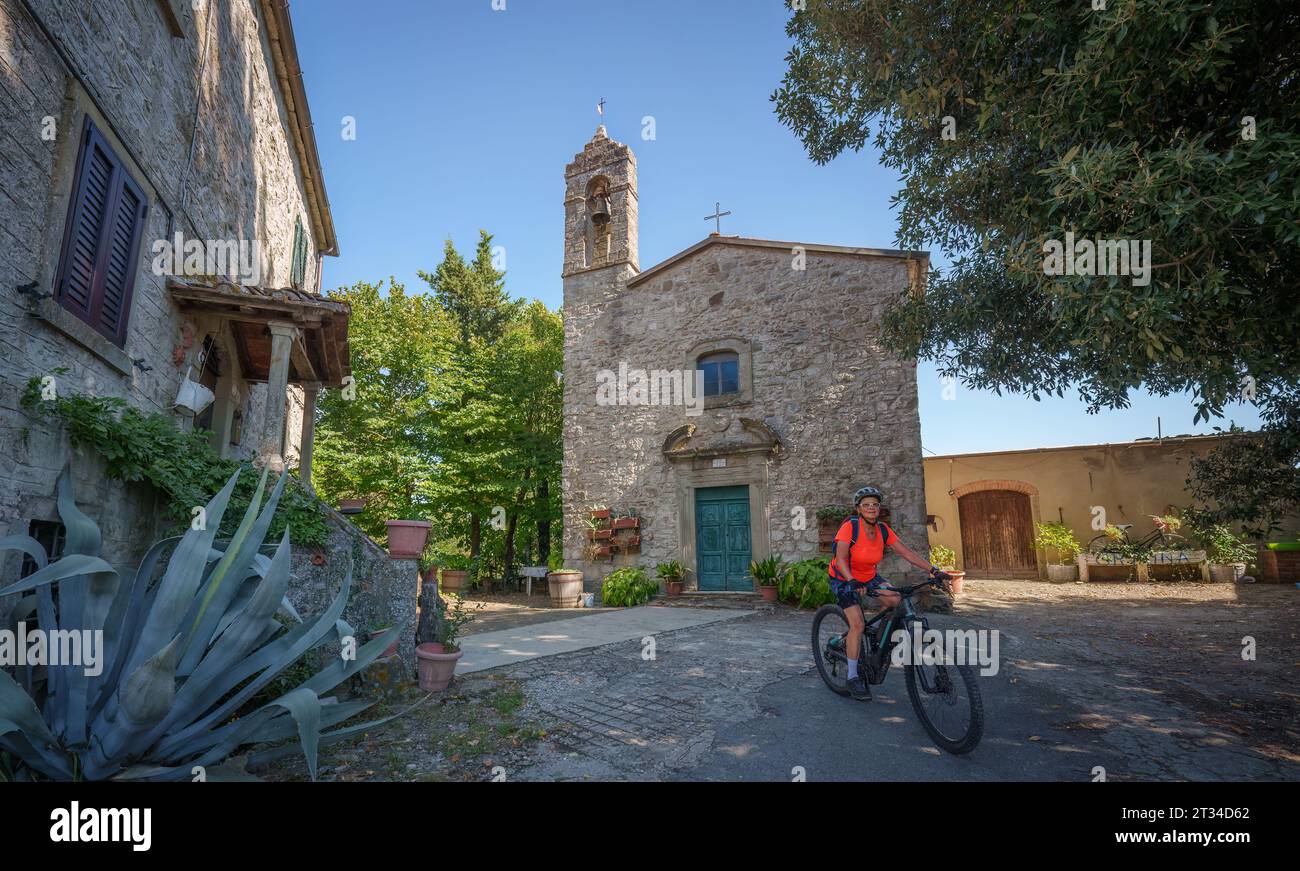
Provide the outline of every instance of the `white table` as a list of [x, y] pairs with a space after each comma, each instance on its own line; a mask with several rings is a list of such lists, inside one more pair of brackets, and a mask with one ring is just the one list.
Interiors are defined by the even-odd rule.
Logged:
[[520, 575], [527, 578], [526, 587], [526, 594], [531, 597], [531, 586], [535, 578], [542, 579], [547, 577], [549, 570], [547, 566], [529, 566], [520, 569]]

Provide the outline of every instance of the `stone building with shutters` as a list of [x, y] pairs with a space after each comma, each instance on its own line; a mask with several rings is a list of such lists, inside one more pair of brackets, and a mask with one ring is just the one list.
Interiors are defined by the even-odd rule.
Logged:
[[[104, 4], [55, 0], [0, 0], [0, 399], [0, 534], [32, 534], [50, 546], [56, 543], [55, 481], [70, 461], [79, 499], [104, 532], [104, 558], [127, 564], [155, 537], [156, 494], [144, 484], [125, 484], [105, 477], [101, 458], [70, 449], [61, 427], [26, 415], [18, 401], [29, 379], [51, 377], [58, 393], [122, 397], [139, 410], [173, 415], [178, 426], [210, 429], [214, 449], [229, 457], [256, 458], [273, 467], [310, 465], [312, 407], [318, 387], [339, 386], [348, 373], [347, 306], [318, 296], [322, 257], [338, 251], [286, 2], [279, 0], [116, 0]], [[186, 374], [215, 392], [215, 400], [194, 419], [172, 408]], [[205, 254], [226, 252], [226, 258], [163, 256], [179, 237]], [[9, 554], [0, 577], [14, 578], [17, 557]]]
[[[901, 540], [922, 551], [927, 545], [915, 360], [898, 358], [879, 339], [877, 325], [887, 306], [903, 294], [921, 292], [929, 255], [919, 252], [795, 243], [715, 234], [643, 271], [638, 260], [637, 161], [630, 148], [609, 138], [603, 125], [566, 169], [564, 259], [564, 553], [566, 565], [583, 568], [586, 589], [596, 591], [604, 575], [621, 565], [643, 565], [653, 577], [656, 563], [678, 559], [686, 570], [688, 591], [751, 592], [749, 562], [773, 554], [790, 561], [820, 556], [817, 510], [846, 504], [857, 487], [870, 483], [883, 490]], [[592, 530], [587, 520], [607, 510], [624, 519]], [[883, 572], [902, 575], [902, 562], [890, 556]]]

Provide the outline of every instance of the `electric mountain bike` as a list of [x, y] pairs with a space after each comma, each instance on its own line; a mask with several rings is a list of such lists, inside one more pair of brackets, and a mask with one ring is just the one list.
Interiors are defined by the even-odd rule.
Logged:
[[[969, 665], [946, 664], [940, 659], [932, 663], [921, 661], [904, 665], [906, 687], [916, 713], [929, 736], [941, 749], [954, 754], [970, 753], [981, 740], [984, 723], [983, 705], [975, 674]], [[899, 605], [885, 609], [866, 621], [859, 656], [859, 673], [870, 685], [879, 685], [884, 681], [892, 661], [891, 653], [897, 645], [914, 646], [913, 635], [918, 633], [924, 641], [928, 620], [916, 612], [911, 599], [915, 592], [940, 582], [931, 579], [919, 584], [894, 589], [902, 598]], [[812, 622], [812, 644], [817, 670], [829, 689], [842, 696], [849, 695], [844, 639], [849, 629], [844, 609], [837, 604], [821, 606]]]

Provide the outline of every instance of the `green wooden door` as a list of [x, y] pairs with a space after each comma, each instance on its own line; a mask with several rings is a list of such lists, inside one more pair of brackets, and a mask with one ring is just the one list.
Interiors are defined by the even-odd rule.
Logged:
[[749, 496], [747, 485], [730, 487], [700, 488], [695, 491], [697, 569], [700, 591], [752, 591], [753, 585], [749, 573], [749, 567], [752, 557], [750, 527]]

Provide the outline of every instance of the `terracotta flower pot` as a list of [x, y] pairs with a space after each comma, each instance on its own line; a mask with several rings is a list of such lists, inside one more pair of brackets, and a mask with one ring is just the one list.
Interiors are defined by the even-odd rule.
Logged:
[[945, 570], [952, 576], [952, 580], [949, 582], [954, 596], [962, 594], [963, 589], [963, 584], [965, 575], [965, 571], [949, 570]]
[[416, 651], [418, 674], [418, 683], [421, 690], [428, 692], [439, 692], [446, 689], [453, 677], [457, 662], [464, 653], [459, 650], [452, 653], [442, 653], [442, 644], [426, 643], [417, 646]]
[[547, 577], [549, 598], [552, 606], [561, 608], [576, 607], [582, 592], [583, 573], [579, 571], [560, 571], [549, 573]]
[[760, 585], [758, 588], [764, 602], [771, 603], [776, 603], [779, 589], [778, 585]]
[[613, 520], [613, 529], [630, 529], [639, 527], [639, 517], [620, 517]]
[[611, 547], [607, 545], [595, 548], [595, 556], [600, 557], [608, 557], [611, 553]]
[[666, 583], [667, 593], [668, 597], [676, 597], [681, 596], [684, 588], [684, 581], [667, 581]]
[[598, 530], [592, 530], [591, 533], [592, 540], [607, 540], [611, 538], [612, 534], [612, 529], [600, 529]]
[[431, 529], [431, 523], [427, 521], [403, 520], [386, 520], [389, 555], [393, 558], [417, 558], [422, 554]]
[[363, 498], [358, 499], [343, 499], [339, 501], [338, 511], [343, 514], [348, 515], [357, 514], [364, 510], [367, 500]]
[[601, 510], [597, 510], [590, 512], [590, 517], [596, 520], [609, 518], [611, 515], [611, 509], [603, 509]]
[[[394, 640], [391, 644], [387, 646], [381, 655], [381, 659], [396, 655], [398, 652], [400, 642], [400, 638]], [[368, 640], [373, 641], [383, 635], [391, 629], [391, 627], [373, 631], [368, 633]]]
[[445, 592], [459, 592], [464, 589], [467, 583], [469, 571], [465, 570], [459, 570], [443, 569], [441, 573], [441, 589]]

